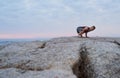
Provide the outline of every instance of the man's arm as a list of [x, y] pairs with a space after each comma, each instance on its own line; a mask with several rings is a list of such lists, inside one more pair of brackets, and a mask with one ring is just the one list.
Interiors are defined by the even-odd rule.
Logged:
[[89, 37], [87, 35], [87, 31], [85, 34], [86, 38]]

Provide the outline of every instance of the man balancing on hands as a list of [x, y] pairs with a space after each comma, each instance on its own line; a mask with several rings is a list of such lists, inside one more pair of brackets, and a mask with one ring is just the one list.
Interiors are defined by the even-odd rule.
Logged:
[[81, 27], [77, 27], [77, 32], [80, 37], [84, 37], [82, 36], [85, 32], [85, 37], [87, 38], [88, 37], [87, 34], [89, 32], [95, 30], [96, 27], [94, 26], [89, 27], [87, 26], [79, 26]]

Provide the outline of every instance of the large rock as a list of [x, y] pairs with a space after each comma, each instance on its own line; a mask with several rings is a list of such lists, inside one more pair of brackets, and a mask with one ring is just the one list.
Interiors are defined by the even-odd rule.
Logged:
[[0, 78], [120, 78], [120, 39], [118, 38], [88, 38], [68, 37], [62, 37], [60, 38], [55, 38], [45, 42], [37, 41], [32, 42], [28, 42], [14, 43], [1, 46], [0, 47]]

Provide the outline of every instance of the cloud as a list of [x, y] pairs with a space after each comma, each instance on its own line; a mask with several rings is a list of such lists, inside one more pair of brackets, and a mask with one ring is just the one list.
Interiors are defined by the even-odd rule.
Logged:
[[22, 0], [23, 2], [23, 4], [26, 10], [30, 10], [34, 8], [36, 6], [34, 5], [38, 5], [37, 4], [36, 0]]

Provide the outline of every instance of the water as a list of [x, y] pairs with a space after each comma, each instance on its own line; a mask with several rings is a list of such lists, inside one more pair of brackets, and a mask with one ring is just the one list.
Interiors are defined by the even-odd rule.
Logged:
[[35, 41], [45, 41], [50, 39], [48, 38], [40, 38], [38, 39], [0, 39], [0, 45], [4, 45], [13, 43], [18, 42], [22, 42]]

